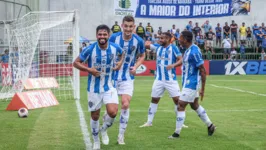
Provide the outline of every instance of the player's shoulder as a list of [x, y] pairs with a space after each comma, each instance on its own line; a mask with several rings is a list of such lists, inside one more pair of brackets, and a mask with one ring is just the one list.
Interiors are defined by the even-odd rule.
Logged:
[[160, 48], [160, 44], [156, 43], [152, 44], [149, 45], [151, 45], [158, 48], [159, 46]]
[[122, 35], [122, 32], [115, 32], [117, 33], [113, 33], [110, 37], [110, 39], [115, 38]]
[[194, 54], [201, 53], [201, 51], [199, 47], [197, 45], [193, 44], [190, 48], [190, 54]]
[[134, 38], [139, 42], [143, 42], [144, 43], [143, 39], [139, 36], [136, 34], [132, 34], [133, 39]]
[[175, 45], [173, 44], [169, 45], [172, 47], [170, 48], [177, 49], [179, 48]]
[[81, 51], [85, 52], [88, 51], [92, 51], [97, 45], [99, 43], [96, 42], [86, 47]]
[[121, 47], [117, 44], [112, 42], [109, 42], [110, 47], [112, 48], [119, 49]]

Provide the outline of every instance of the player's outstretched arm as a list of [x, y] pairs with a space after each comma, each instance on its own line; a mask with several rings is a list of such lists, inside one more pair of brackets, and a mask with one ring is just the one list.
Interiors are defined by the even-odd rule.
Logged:
[[173, 64], [167, 66], [167, 70], [169, 70], [173, 68], [181, 66], [182, 64], [183, 59], [182, 56], [178, 56], [177, 58], [177, 62]]
[[73, 65], [73, 66], [81, 71], [89, 72], [90, 70], [91, 69], [87, 67], [82, 64], [84, 62], [78, 57], [77, 57], [74, 62]]
[[206, 71], [204, 65], [205, 64], [203, 64], [199, 66], [199, 68], [202, 84], [200, 92], [201, 100], [202, 101], [203, 100], [205, 88], [206, 78]]
[[121, 55], [117, 56], [119, 57], [119, 61], [117, 63], [116, 61], [116, 66], [112, 69], [115, 70], [119, 70], [121, 67], [125, 57], [125, 52], [123, 51]]
[[73, 64], [73, 66], [81, 71], [84, 71], [90, 73], [94, 76], [96, 77], [100, 76], [100, 72], [98, 71], [94, 68], [89, 68], [85, 66], [82, 64], [84, 62], [78, 57], [77, 57]]
[[139, 40], [138, 49], [136, 50], [138, 50], [140, 54], [138, 59], [137, 60], [137, 61], [134, 66], [130, 68], [130, 73], [134, 75], [136, 74], [136, 71], [139, 66], [144, 62], [145, 58], [145, 45], [143, 40], [141, 40], [143, 39]]
[[136, 66], [131, 67], [130, 69], [130, 73], [134, 75], [136, 74], [136, 71], [139, 66], [144, 62], [145, 57], [145, 53], [141, 53], [143, 54], [140, 54], [138, 59], [135, 65]]

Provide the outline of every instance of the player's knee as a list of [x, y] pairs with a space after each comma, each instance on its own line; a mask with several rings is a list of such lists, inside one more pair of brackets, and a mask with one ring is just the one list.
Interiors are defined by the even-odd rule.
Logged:
[[198, 99], [199, 98], [195, 98], [194, 103], [190, 104], [190, 105], [193, 110], [197, 110], [199, 106]]
[[130, 101], [130, 97], [125, 97], [123, 98], [122, 99], [122, 109], [128, 109], [129, 107]]
[[194, 106], [196, 105], [190, 104], [191, 109], [196, 110], [198, 108]]
[[178, 104], [178, 111], [184, 111], [186, 106], [186, 105], [183, 101], [179, 101]]
[[115, 118], [117, 114], [117, 111], [113, 110], [109, 112], [108, 111], [108, 115], [112, 118]]
[[92, 120], [96, 121], [99, 120], [100, 114], [91, 114], [91, 116]]
[[158, 104], [160, 99], [161, 98], [152, 98], [151, 102], [155, 104]]
[[123, 102], [122, 107], [122, 109], [128, 109], [129, 107], [129, 103], [130, 102], [127, 101]]
[[118, 110], [118, 106], [114, 105], [113, 106], [108, 108], [107, 110], [107, 114], [112, 118], [115, 118], [117, 114]]

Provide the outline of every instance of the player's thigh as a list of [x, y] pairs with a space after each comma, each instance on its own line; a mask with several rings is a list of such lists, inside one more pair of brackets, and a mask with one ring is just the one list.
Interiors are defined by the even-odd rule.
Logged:
[[163, 81], [157, 80], [155, 80], [152, 87], [151, 97], [158, 98], [163, 96], [165, 90], [165, 86]]
[[180, 90], [180, 88], [178, 83], [175, 79], [175, 81], [166, 81], [165, 84], [165, 88], [168, 92], [170, 97], [173, 97], [171, 98], [175, 97], [179, 97], [181, 95]]
[[113, 88], [106, 92], [104, 92], [103, 97], [103, 102], [106, 106], [106, 109], [108, 114], [113, 113], [115, 113], [115, 115], [118, 110], [118, 103], [119, 105], [117, 90]]
[[118, 95], [125, 95], [125, 94], [130, 96], [131, 97], [132, 97], [134, 89], [134, 80], [130, 80], [126, 81], [117, 81], [116, 83], [117, 91]]
[[195, 90], [187, 88], [183, 88], [181, 94], [180, 99], [179, 97], [180, 101], [188, 102], [189, 103], [193, 103], [197, 95], [197, 90]]
[[193, 110], [197, 110], [199, 106], [199, 101], [198, 103], [199, 97], [196, 97], [193, 103], [190, 103], [190, 105]]
[[101, 107], [103, 103], [102, 98], [102, 93], [98, 93], [88, 92], [88, 111], [92, 112], [95, 111], [99, 110]]
[[113, 88], [109, 90], [108, 91], [103, 93], [103, 102], [105, 105], [110, 104], [119, 104], [117, 90], [114, 88]]

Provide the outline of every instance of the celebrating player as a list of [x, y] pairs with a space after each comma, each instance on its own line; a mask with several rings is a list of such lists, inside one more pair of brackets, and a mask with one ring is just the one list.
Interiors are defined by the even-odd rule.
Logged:
[[[89, 73], [88, 78], [88, 108], [91, 113], [91, 118], [90, 122], [91, 126], [91, 131], [93, 136], [94, 142], [93, 149], [100, 149], [100, 143], [98, 134], [99, 132], [99, 123], [100, 109], [102, 104], [106, 104], [107, 113], [104, 118], [104, 122], [101, 128], [102, 140], [102, 144], [109, 145], [109, 138], [107, 134], [107, 128], [111, 127], [113, 123], [117, 113], [118, 109], [118, 101], [117, 90], [113, 87], [112, 80], [112, 74], [113, 70], [119, 70], [121, 66], [123, 61], [122, 50], [118, 45], [114, 43], [108, 42], [110, 31], [109, 27], [105, 25], [99, 25], [96, 30], [96, 34], [98, 42], [96, 42], [91, 45], [83, 50], [79, 57], [78, 56], [74, 62], [74, 67], [82, 71], [85, 71]], [[82, 63], [87, 59], [88, 61], [88, 67], [83, 66]], [[121, 58], [120, 61], [115, 64], [116, 56], [120, 56]]]
[[206, 72], [204, 66], [204, 61], [203, 61], [201, 52], [199, 47], [193, 44], [192, 43], [193, 36], [191, 32], [187, 31], [183, 31], [179, 39], [180, 44], [187, 49], [183, 57], [182, 74], [182, 86], [183, 86], [180, 98], [178, 104], [178, 116], [176, 120], [176, 128], [175, 132], [168, 138], [178, 138], [180, 134], [182, 127], [183, 124], [185, 120], [185, 109], [188, 103], [189, 105], [190, 103], [191, 108], [196, 111], [196, 112], [200, 118], [206, 125], [208, 129], [208, 135], [210, 136], [214, 133], [215, 129], [214, 125], [209, 118], [204, 108], [200, 105], [199, 106], [198, 97], [199, 97], [198, 90], [200, 81], [202, 82], [200, 92], [201, 100], [203, 100], [205, 88], [206, 76]]
[[147, 127], [152, 126], [152, 122], [155, 114], [157, 110], [159, 100], [163, 95], [166, 89], [172, 98], [175, 104], [175, 111], [177, 112], [178, 101], [179, 99], [180, 93], [180, 89], [178, 83], [176, 79], [176, 70], [175, 68], [182, 65], [182, 56], [178, 48], [174, 45], [170, 44], [171, 39], [172, 37], [170, 33], [166, 32], [165, 32], [161, 34], [159, 42], [161, 46], [153, 45], [154, 44], [146, 45], [146, 47], [152, 50], [156, 50], [156, 75], [155, 80], [153, 84], [151, 96], [152, 98], [149, 108], [148, 115], [148, 121], [143, 125], [139, 127]]
[[[134, 76], [136, 73], [136, 69], [143, 63], [145, 56], [144, 42], [143, 41], [140, 37], [132, 33], [135, 29], [135, 21], [133, 17], [131, 16], [125, 16], [123, 19], [122, 26], [123, 32], [116, 33], [111, 36], [110, 39], [111, 42], [114, 42], [120, 46], [125, 52], [125, 58], [123, 62], [122, 66], [120, 70], [115, 72], [114, 78], [118, 93], [121, 97], [122, 105], [120, 118], [120, 122], [118, 140], [118, 144], [125, 144], [124, 139], [124, 134], [128, 123], [129, 117], [129, 107], [131, 98], [133, 94], [134, 86]], [[137, 59], [138, 54], [139, 58]]]

